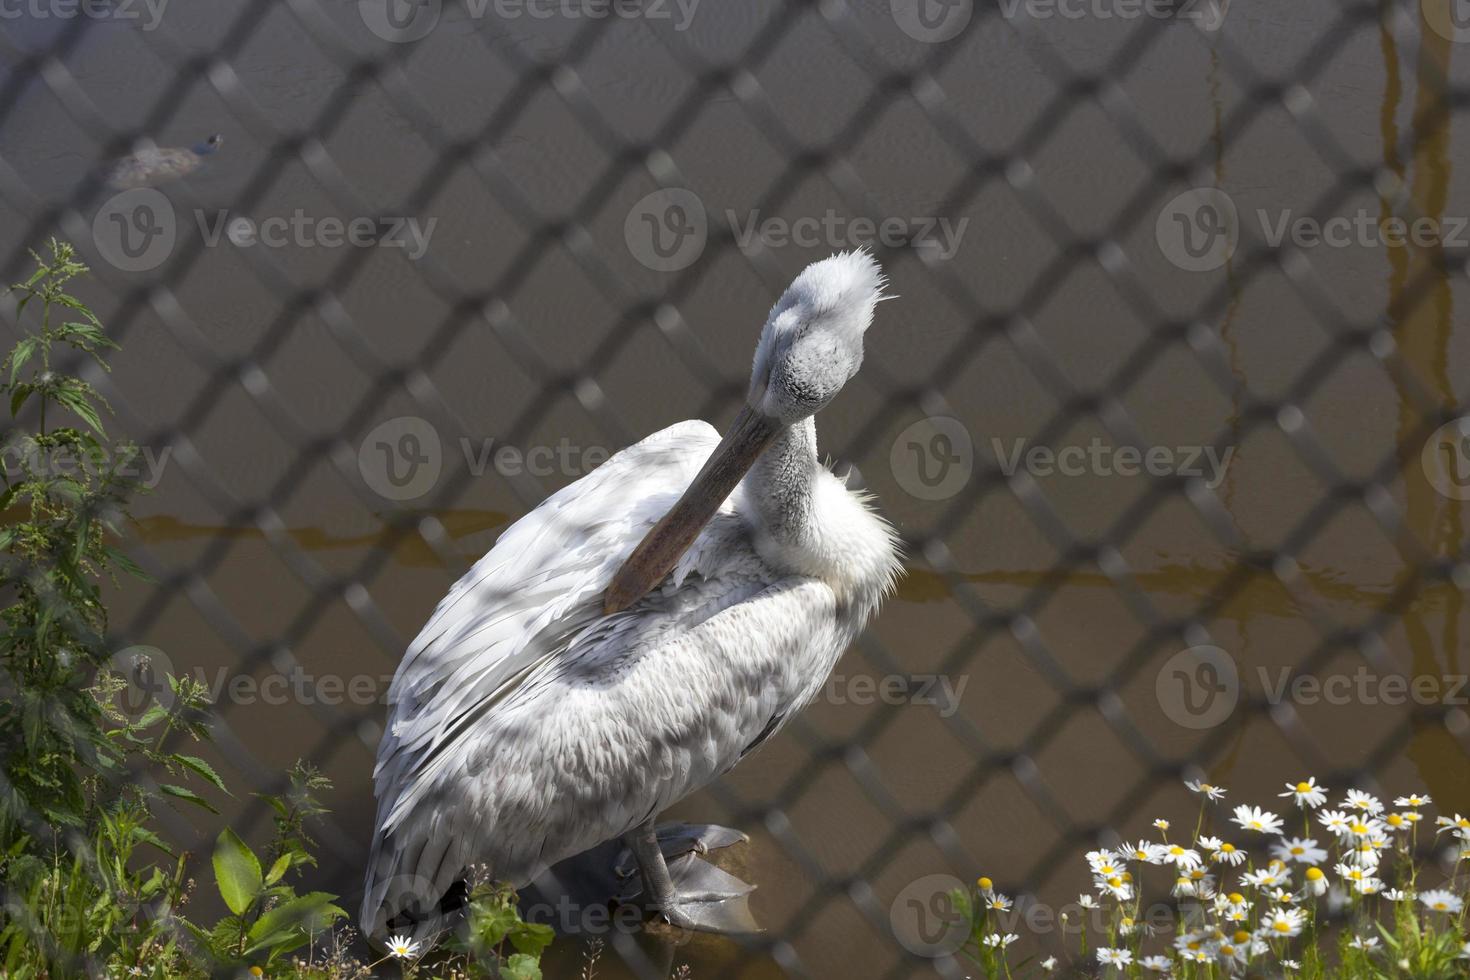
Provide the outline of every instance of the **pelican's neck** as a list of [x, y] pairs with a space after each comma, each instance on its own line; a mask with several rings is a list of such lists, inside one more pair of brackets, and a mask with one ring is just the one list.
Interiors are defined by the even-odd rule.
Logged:
[[815, 421], [808, 417], [784, 429], [756, 462], [745, 479], [747, 490], [759, 516], [762, 530], [783, 551], [812, 546], [817, 530], [814, 501], [817, 481], [821, 468], [817, 454]]

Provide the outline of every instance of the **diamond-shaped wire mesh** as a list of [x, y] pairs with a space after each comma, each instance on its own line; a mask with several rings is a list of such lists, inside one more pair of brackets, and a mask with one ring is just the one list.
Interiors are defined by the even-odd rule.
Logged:
[[[67, 236], [92, 258], [91, 300], [123, 348], [100, 385], [123, 431], [159, 461], [131, 550], [159, 584], [116, 590], [118, 642], [148, 643], [216, 689], [219, 757], [251, 788], [276, 790], [291, 759], [309, 758], [336, 781], [321, 876], [352, 901], [365, 858], [381, 697], [408, 636], [502, 527], [613, 451], [681, 417], [731, 418], [763, 311], [799, 268], [836, 249], [871, 243], [900, 300], [881, 306], [860, 380], [819, 421], [825, 452], [858, 470], [907, 541], [909, 576], [813, 707], [776, 741], [681, 810], [746, 829], [765, 938], [745, 945], [694, 944], [660, 966], [624, 938], [615, 948], [635, 976], [689, 961], [698, 975], [964, 976], [948, 949], [916, 940], [908, 902], [979, 871], [1055, 906], [1081, 885], [1077, 853], [1166, 811], [1186, 815], [1179, 777], [1201, 772], [1262, 793], [1302, 773], [1428, 786], [1445, 805], [1470, 808], [1461, 701], [1329, 704], [1271, 697], [1267, 678], [1355, 673], [1456, 676], [1463, 587], [1463, 337], [1466, 189], [1456, 178], [1466, 23], [1459, 0], [1084, 2], [929, 0], [709, 3], [230, 0], [206, 5], [114, 5], [69, 18], [58, 1], [0, 23], [0, 241], [10, 282], [49, 234]], [[226, 142], [183, 177], [120, 200], [106, 165], [144, 145], [190, 145], [217, 131]], [[1223, 715], [1202, 719], [1187, 678], [1239, 676]], [[1432, 222], [1434, 241], [1406, 247], [1371, 239], [1391, 219]], [[264, 823], [263, 807], [241, 793], [224, 816], [243, 833]], [[198, 848], [217, 831], [163, 811], [173, 836]], [[332, 242], [322, 218], [368, 221], [361, 245]], [[1342, 244], [1294, 230], [1360, 214]], [[1120, 471], [1121, 449], [1171, 462], [1134, 476]], [[1057, 930], [1030, 929], [1026, 942], [1056, 950]]]

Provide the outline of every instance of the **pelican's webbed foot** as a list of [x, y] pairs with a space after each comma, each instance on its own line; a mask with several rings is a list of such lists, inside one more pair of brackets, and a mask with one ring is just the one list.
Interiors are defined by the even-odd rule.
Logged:
[[[710, 850], [749, 840], [737, 831], [711, 825], [676, 824], [656, 829], [651, 819], [625, 837], [630, 849], [619, 859], [616, 870], [627, 882], [618, 898], [623, 901], [634, 901], [676, 926], [705, 932], [741, 934], [761, 931], [749, 909], [748, 896], [755, 888], [699, 857]], [[635, 861], [639, 874], [633, 875]]]

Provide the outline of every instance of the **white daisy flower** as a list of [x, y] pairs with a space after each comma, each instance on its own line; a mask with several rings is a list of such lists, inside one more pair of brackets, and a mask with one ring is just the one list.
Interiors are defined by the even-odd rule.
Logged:
[[1004, 948], [1008, 946], [1019, 938], [1017, 934], [1011, 933], [1002, 934], [992, 933], [984, 936], [984, 945], [995, 948]]
[[1306, 913], [1299, 909], [1287, 909], [1283, 908], [1274, 910], [1265, 917], [1262, 925], [1265, 933], [1275, 938], [1287, 938], [1299, 935], [1305, 922]]
[[1260, 889], [1276, 889], [1290, 884], [1290, 876], [1289, 872], [1271, 867], [1250, 871], [1242, 876], [1242, 880], [1253, 887]]
[[1325, 804], [1327, 788], [1317, 785], [1315, 777], [1310, 777], [1307, 781], [1294, 784], [1286, 784], [1287, 792], [1278, 794], [1282, 798], [1292, 797], [1300, 808], [1316, 808]]
[[1457, 914], [1463, 909], [1463, 900], [1452, 892], [1440, 889], [1423, 892], [1419, 897], [1419, 901], [1428, 909], [1432, 911]]
[[1349, 946], [1353, 948], [1367, 951], [1375, 949], [1379, 945], [1379, 941], [1378, 937], [1355, 937], [1350, 941]]
[[1129, 860], [1156, 865], [1164, 864], [1167, 860], [1167, 845], [1142, 840], [1133, 845], [1123, 849], [1123, 856]]
[[1160, 955], [1153, 955], [1142, 958], [1138, 964], [1145, 969], [1155, 972], [1166, 973], [1171, 969], [1171, 962], [1168, 957]]
[[1094, 898], [1089, 894], [1079, 894], [1078, 904], [1080, 908], [1085, 910], [1096, 909], [1098, 906]]
[[1247, 857], [1246, 852], [1229, 843], [1216, 837], [1206, 836], [1200, 838], [1199, 844], [1210, 852], [1210, 861], [1217, 863], [1223, 863], [1232, 866], [1237, 866], [1244, 862]]
[[1352, 821], [1347, 815], [1340, 811], [1330, 810], [1318, 814], [1317, 819], [1327, 830], [1340, 836], [1348, 834]]
[[1235, 808], [1232, 820], [1244, 829], [1264, 833], [1280, 833], [1282, 829], [1282, 821], [1280, 817], [1260, 808], [1242, 805]]
[[1383, 821], [1370, 817], [1355, 816], [1349, 818], [1347, 833], [1352, 836], [1361, 839], [1384, 834], [1386, 829]]
[[394, 959], [415, 958], [420, 943], [416, 941], [411, 941], [409, 936], [391, 936], [387, 941], [387, 951]]
[[1375, 797], [1365, 792], [1353, 789], [1349, 789], [1346, 794], [1346, 799], [1342, 805], [1348, 809], [1367, 813], [1371, 815], [1381, 814], [1384, 809], [1383, 804]]
[[1042, 969], [1048, 972], [1052, 972], [1056, 970], [1058, 963], [1056, 956], [1050, 956], [1040, 962], [1040, 965]]
[[1272, 845], [1272, 851], [1275, 857], [1284, 861], [1307, 864], [1319, 864], [1327, 859], [1328, 855], [1326, 850], [1318, 846], [1315, 839], [1297, 838], [1284, 839]]
[[991, 893], [987, 898], [986, 905], [987, 909], [1005, 912], [1010, 910], [1013, 904], [1011, 899], [1003, 894], [995, 893]]
[[1414, 893], [1396, 888], [1383, 891], [1383, 898], [1396, 902], [1413, 900], [1415, 897]]
[[1168, 820], [1161, 818], [1159, 818], [1154, 820], [1152, 825], [1156, 828], [1162, 831], [1166, 831], [1170, 828], [1170, 824]]
[[1197, 851], [1176, 844], [1167, 846], [1166, 851], [1166, 859], [1181, 869], [1188, 870], [1198, 867], [1202, 862], [1202, 857]]
[[1283, 968], [1283, 969], [1291, 971], [1299, 971], [1301, 967], [1299, 962], [1291, 959], [1284, 959], [1279, 962]]
[[1306, 869], [1304, 873], [1305, 891], [1311, 895], [1319, 897], [1325, 893], [1330, 885], [1330, 881], [1325, 874], [1319, 867], [1314, 866]]
[[1442, 830], [1451, 829], [1466, 830], [1470, 830], [1470, 819], [1456, 813], [1453, 818], [1441, 816], [1436, 819], [1436, 825]]
[[1108, 850], [1096, 850], [1086, 853], [1087, 861], [1094, 875], [1105, 877], [1122, 874], [1124, 870], [1122, 858]]
[[1429, 795], [1412, 794], [1396, 798], [1394, 802], [1394, 806], [1418, 808], [1430, 804], [1432, 801]]
[[1094, 879], [1095, 885], [1098, 891], [1105, 891], [1117, 899], [1125, 901], [1131, 899], [1133, 895], [1132, 888], [1129, 882], [1121, 876], [1114, 876], [1105, 878], [1099, 876]]
[[1186, 781], [1186, 787], [1195, 793], [1203, 795], [1213, 803], [1226, 796], [1227, 790], [1201, 781]]
[[1099, 963], [1104, 965], [1119, 966], [1124, 966], [1132, 963], [1132, 954], [1130, 950], [1102, 947], [1097, 950], [1096, 954]]

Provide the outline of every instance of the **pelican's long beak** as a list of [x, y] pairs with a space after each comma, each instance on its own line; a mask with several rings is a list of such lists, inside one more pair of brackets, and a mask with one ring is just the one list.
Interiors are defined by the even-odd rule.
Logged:
[[671, 509], [643, 539], [614, 577], [605, 594], [603, 608], [606, 615], [626, 609], [653, 589], [673, 568], [759, 456], [770, 444], [782, 428], [781, 423], [746, 406], [686, 491]]

